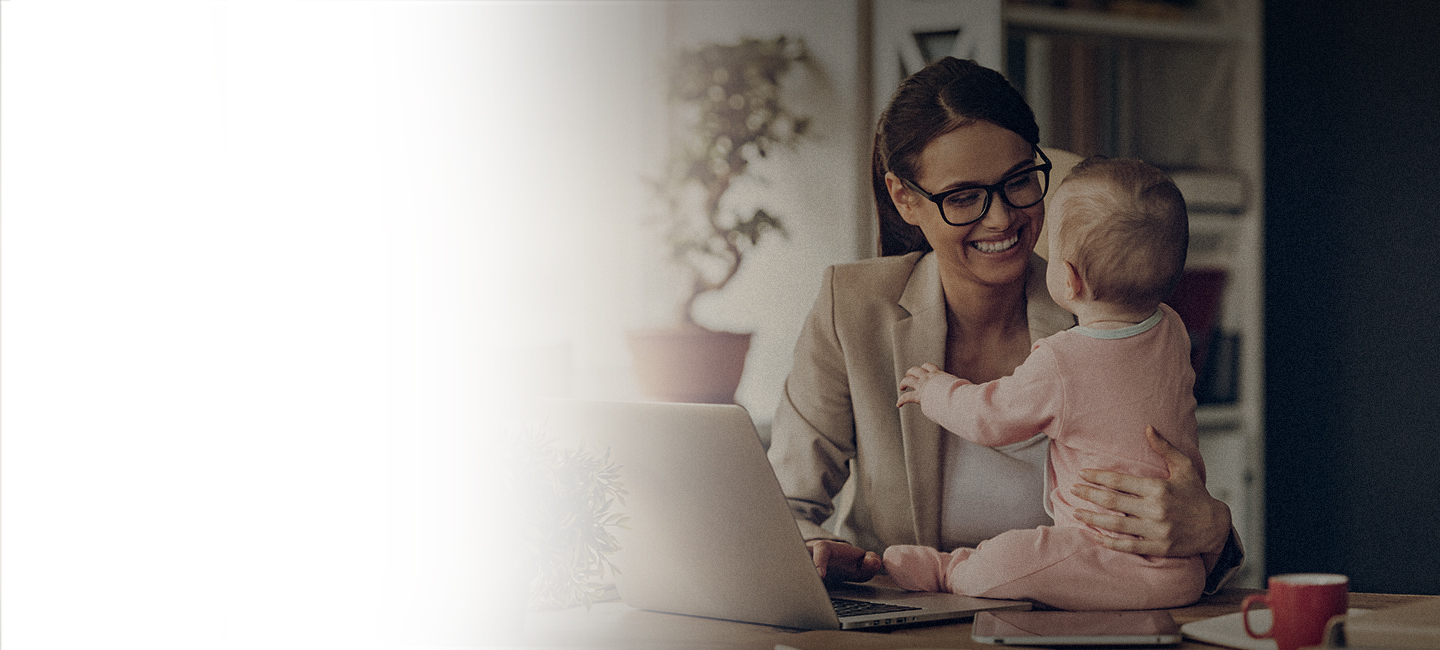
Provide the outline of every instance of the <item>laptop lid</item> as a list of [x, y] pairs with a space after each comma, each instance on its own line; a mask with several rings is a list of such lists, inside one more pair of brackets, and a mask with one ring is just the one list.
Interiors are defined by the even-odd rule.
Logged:
[[815, 568], [748, 413], [741, 406], [673, 403], [558, 401], [548, 418], [557, 431], [588, 439], [605, 449], [620, 466], [620, 482], [627, 491], [622, 508], [629, 526], [614, 532], [621, 549], [611, 558], [617, 570], [616, 585], [625, 603], [642, 609], [788, 627], [830, 629], [902, 624], [967, 617], [986, 609], [1029, 609], [1029, 603], [852, 586], [837, 595], [848, 599], [893, 602], [903, 610], [840, 618]]

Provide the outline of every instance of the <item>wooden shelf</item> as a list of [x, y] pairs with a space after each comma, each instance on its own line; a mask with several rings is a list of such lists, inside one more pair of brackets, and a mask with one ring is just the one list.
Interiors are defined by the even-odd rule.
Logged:
[[1198, 406], [1196, 410], [1197, 426], [1202, 435], [1208, 432], [1236, 429], [1240, 427], [1243, 421], [1243, 415], [1239, 405], [1232, 403], [1228, 404], [1203, 404]]
[[1220, 44], [1239, 41], [1245, 38], [1244, 32], [1226, 23], [1208, 20], [1184, 19], [1167, 20], [1138, 17], [1095, 11], [1010, 5], [1003, 6], [1002, 15], [1007, 27], [1082, 35], [1130, 38], [1171, 42], [1215, 43]]

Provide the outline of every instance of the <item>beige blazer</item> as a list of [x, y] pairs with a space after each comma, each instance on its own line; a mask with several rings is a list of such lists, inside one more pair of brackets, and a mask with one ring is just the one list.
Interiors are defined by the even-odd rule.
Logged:
[[[794, 362], [773, 424], [770, 458], [806, 539], [843, 539], [877, 553], [894, 544], [939, 545], [942, 484], [942, 429], [916, 409], [897, 409], [898, 383], [909, 367], [944, 359], [947, 321], [936, 256], [915, 253], [838, 265], [828, 269], [819, 295], [796, 344]], [[1074, 316], [1054, 303], [1045, 287], [1045, 260], [1033, 254], [1027, 286], [1027, 312], [1032, 342], [1075, 325]], [[835, 520], [835, 534], [820, 526], [836, 512], [836, 495], [853, 473], [853, 482]]]

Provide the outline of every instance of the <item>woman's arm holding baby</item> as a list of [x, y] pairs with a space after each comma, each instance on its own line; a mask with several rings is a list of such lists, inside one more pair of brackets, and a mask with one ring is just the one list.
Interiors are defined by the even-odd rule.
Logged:
[[1133, 537], [1099, 537], [1100, 544], [1115, 550], [1139, 554], [1173, 557], [1205, 555], [1209, 569], [1219, 557], [1231, 535], [1231, 514], [1228, 506], [1210, 495], [1192, 461], [1155, 432], [1152, 426], [1145, 431], [1151, 446], [1164, 458], [1169, 472], [1169, 479], [1145, 478], [1108, 471], [1089, 469], [1081, 471], [1082, 477], [1091, 484], [1075, 484], [1071, 489], [1072, 494], [1104, 508], [1124, 513], [1127, 517], [1085, 510], [1076, 511], [1076, 515], [1081, 521], [1099, 528]]

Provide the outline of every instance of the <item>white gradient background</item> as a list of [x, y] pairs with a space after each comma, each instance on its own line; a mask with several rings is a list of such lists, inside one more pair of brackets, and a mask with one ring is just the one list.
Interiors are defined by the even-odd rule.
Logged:
[[795, 0], [764, 16], [754, 3], [696, 3], [676, 14], [653, 2], [70, 1], [0, 0], [0, 428], [0, 642], [6, 649], [67, 648], [429, 647], [503, 644], [514, 636], [524, 604], [508, 495], [493, 441], [540, 390], [587, 397], [633, 397], [621, 331], [665, 318], [665, 298], [656, 299], [654, 242], [642, 235], [646, 187], [664, 143], [657, 125], [655, 56], [670, 38], [697, 41], [793, 33], [805, 38], [824, 65], [800, 85], [799, 108], [816, 115], [816, 141], [770, 186], [793, 237], [764, 244], [735, 290], [701, 307], [716, 327], [755, 328], [757, 335], [740, 398], [762, 422], [772, 413], [796, 333], [825, 265], [857, 256], [865, 158], [855, 74], [854, 12], [820, 0]]
[[507, 361], [548, 343], [603, 298], [585, 286], [617, 253], [604, 238], [630, 224], [586, 223], [584, 212], [631, 200], [640, 149], [604, 139], [620, 97], [642, 68], [605, 42], [635, 42], [644, 19], [632, 8], [493, 3], [319, 2], [38, 2], [3, 2], [3, 288], [3, 575], [3, 644], [6, 649], [423, 646], [504, 643], [525, 605], [492, 448], [487, 443], [520, 390]]

